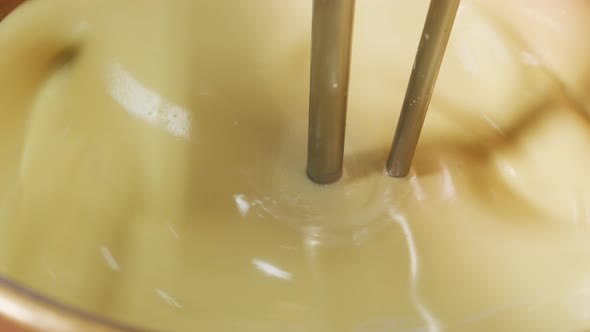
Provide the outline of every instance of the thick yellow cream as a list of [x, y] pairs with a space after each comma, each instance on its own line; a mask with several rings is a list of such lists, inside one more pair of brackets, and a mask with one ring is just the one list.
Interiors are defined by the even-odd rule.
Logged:
[[590, 71], [590, 4], [581, 0], [462, 1], [461, 6], [409, 179], [386, 177], [383, 168], [429, 1], [366, 0], [357, 3], [344, 177], [337, 185], [317, 186], [305, 178], [305, 166], [311, 1], [132, 0], [34, 0], [25, 4], [0, 24], [0, 273], [65, 303], [124, 322], [156, 330], [177, 331], [351, 331], [580, 331], [590, 328], [590, 133], [588, 118]]

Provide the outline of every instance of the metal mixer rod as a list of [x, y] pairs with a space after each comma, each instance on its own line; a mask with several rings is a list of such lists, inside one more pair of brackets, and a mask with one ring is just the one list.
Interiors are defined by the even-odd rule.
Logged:
[[430, 102], [458, 8], [460, 0], [431, 0], [430, 5], [413, 66], [390, 152], [386, 165], [387, 174], [394, 177], [405, 177], [409, 172], [412, 161]]
[[[311, 68], [307, 173], [310, 179], [319, 184], [328, 184], [337, 181], [342, 174], [348, 89], [354, 9], [354, 0], [313, 0]], [[398, 122], [386, 168], [388, 175], [396, 177], [404, 177], [408, 174], [450, 35], [460, 0], [431, 0], [423, 31]]]
[[346, 117], [353, 23], [355, 0], [313, 0], [311, 64], [309, 110], [308, 149], [307, 172], [309, 178], [319, 184], [327, 184], [337, 181], [342, 175]]

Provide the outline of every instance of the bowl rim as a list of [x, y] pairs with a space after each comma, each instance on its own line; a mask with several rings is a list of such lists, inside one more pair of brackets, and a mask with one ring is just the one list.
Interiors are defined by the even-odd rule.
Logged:
[[56, 299], [44, 295], [30, 288], [24, 286], [4, 276], [0, 276], [0, 302], [10, 305], [0, 305], [0, 327], [5, 324], [19, 328], [23, 331], [89, 331], [93, 331], [148, 332], [142, 329], [95, 314], [63, 303]]

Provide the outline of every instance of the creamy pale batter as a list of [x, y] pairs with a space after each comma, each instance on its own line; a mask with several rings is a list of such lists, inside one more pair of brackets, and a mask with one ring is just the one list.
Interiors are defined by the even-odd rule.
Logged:
[[65, 303], [130, 324], [165, 331], [348, 332], [425, 331], [582, 331], [590, 328], [590, 136], [587, 107], [590, 103], [590, 3], [582, 0], [463, 1], [459, 13], [409, 179], [387, 178], [383, 168], [429, 1], [359, 0], [357, 5], [344, 178], [332, 186], [318, 186], [305, 179], [305, 166], [311, 1], [237, 0], [30, 0], [0, 24], [0, 273]]

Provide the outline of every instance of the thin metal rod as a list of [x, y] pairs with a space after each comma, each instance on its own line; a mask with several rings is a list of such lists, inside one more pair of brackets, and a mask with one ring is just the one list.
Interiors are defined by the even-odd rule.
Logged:
[[307, 172], [308, 177], [314, 182], [321, 184], [328, 184], [337, 181], [342, 175], [348, 89], [355, 0], [313, 0], [313, 6], [310, 85]]
[[434, 88], [455, 19], [460, 0], [431, 0], [429, 9], [410, 78], [386, 167], [388, 175], [395, 177], [405, 177], [409, 172], [410, 168]]

